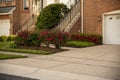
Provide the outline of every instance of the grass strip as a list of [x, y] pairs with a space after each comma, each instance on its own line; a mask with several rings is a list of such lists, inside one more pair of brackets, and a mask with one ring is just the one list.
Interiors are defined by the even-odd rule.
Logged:
[[29, 49], [24, 49], [12, 48], [0, 48], [1, 51], [14, 52], [24, 53], [35, 54], [39, 54], [46, 55], [51, 54], [53, 53], [41, 50], [37, 50]]
[[16, 55], [12, 54], [6, 54], [0, 53], [0, 60], [8, 59], [12, 59], [21, 58], [27, 58], [27, 56]]

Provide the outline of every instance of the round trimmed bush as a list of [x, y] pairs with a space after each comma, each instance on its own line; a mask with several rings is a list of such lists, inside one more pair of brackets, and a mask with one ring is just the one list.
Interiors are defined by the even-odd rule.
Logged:
[[49, 5], [43, 9], [38, 17], [36, 24], [38, 30], [39, 29], [48, 29], [48, 30], [55, 27], [59, 22], [60, 24], [60, 19], [64, 17], [68, 12], [69, 10], [66, 5], [65, 5], [62, 3], [56, 3], [58, 4], [53, 4]]

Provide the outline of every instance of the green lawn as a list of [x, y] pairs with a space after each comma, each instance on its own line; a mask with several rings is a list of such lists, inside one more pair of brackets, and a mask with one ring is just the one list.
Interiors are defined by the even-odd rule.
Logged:
[[0, 51], [16, 52], [24, 53], [35, 54], [44, 54], [45, 55], [52, 54], [52, 52], [49, 52], [41, 50], [29, 49], [24, 49], [14, 48], [10, 48], [10, 43], [12, 42], [0, 42]]
[[12, 59], [21, 58], [26, 58], [27, 56], [16, 55], [12, 54], [4, 54], [0, 53], [0, 60], [8, 59]]

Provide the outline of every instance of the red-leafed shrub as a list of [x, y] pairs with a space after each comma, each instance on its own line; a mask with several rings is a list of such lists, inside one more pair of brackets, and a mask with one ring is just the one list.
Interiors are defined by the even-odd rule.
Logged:
[[45, 30], [44, 31], [38, 32], [33, 32], [23, 31], [19, 32], [15, 40], [18, 45], [21, 46], [37, 46], [38, 47], [42, 44], [40, 43], [45, 43], [48, 48], [49, 46], [49, 44], [54, 44], [56, 48], [60, 48], [61, 46], [61, 45], [65, 44], [68, 39], [68, 33], [64, 32], [55, 32], [51, 33]]
[[69, 37], [68, 33], [64, 32], [59, 32], [55, 33], [52, 33], [51, 35], [52, 41], [51, 39], [52, 42], [50, 43], [54, 44], [56, 48], [60, 48], [60, 46], [64, 45], [69, 39]]
[[41, 36], [43, 39], [43, 43], [45, 43], [49, 48], [49, 44], [55, 44], [53, 45], [57, 48], [59, 48], [66, 43], [69, 38], [67, 37], [69, 36], [68, 33], [64, 32], [53, 32], [51, 33], [47, 31], [43, 31], [41, 34]]
[[40, 45], [42, 41], [40, 38], [39, 33], [34, 32], [22, 31], [18, 33], [16, 37], [15, 42], [20, 46], [40, 46]]
[[29, 44], [29, 43], [28, 39], [29, 35], [27, 31], [22, 31], [18, 33], [15, 40], [16, 43], [21, 46], [28, 46]]
[[74, 34], [72, 35], [71, 36], [71, 40], [75, 40], [84, 41], [92, 42], [98, 45], [101, 44], [102, 44], [102, 36], [94, 34]]

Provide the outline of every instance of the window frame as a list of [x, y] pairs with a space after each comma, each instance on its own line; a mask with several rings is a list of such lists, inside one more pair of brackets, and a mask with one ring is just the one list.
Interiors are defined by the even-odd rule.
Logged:
[[[25, 0], [22, 0], [23, 2], [23, 11], [27, 11], [30, 10], [30, 0], [26, 0], [27, 1], [29, 1], [25, 3]], [[25, 4], [26, 4], [26, 5], [25, 6]], [[27, 7], [26, 8], [26, 6], [27, 6]]]

